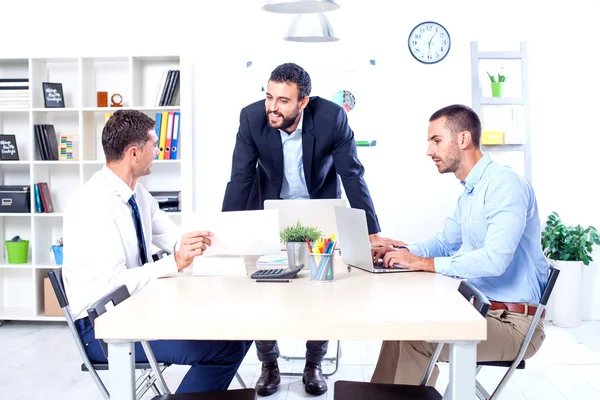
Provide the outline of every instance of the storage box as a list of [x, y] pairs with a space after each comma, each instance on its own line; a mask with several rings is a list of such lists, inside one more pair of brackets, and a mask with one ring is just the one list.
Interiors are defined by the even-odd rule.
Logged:
[[483, 131], [482, 134], [481, 140], [481, 144], [487, 145], [504, 144], [505, 142], [505, 136], [503, 131]]
[[44, 314], [47, 316], [62, 316], [64, 315], [59, 305], [58, 300], [55, 294], [50, 281], [47, 276], [44, 280]]
[[30, 186], [0, 186], [0, 213], [27, 213], [31, 212], [30, 201], [31, 201], [30, 190]]

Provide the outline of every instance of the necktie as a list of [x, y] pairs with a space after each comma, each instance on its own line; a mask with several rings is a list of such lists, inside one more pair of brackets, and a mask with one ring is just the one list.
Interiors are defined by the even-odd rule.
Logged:
[[132, 215], [137, 236], [138, 244], [138, 249], [140, 254], [141, 266], [148, 262], [146, 250], [146, 246], [142, 226], [141, 219], [139, 211], [137, 204], [133, 195], [132, 195], [128, 202], [132, 208]]

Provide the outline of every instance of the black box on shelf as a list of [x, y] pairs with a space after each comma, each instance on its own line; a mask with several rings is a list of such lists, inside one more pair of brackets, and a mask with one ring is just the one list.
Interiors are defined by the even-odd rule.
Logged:
[[31, 213], [31, 205], [30, 186], [0, 186], [0, 213]]
[[180, 211], [180, 191], [151, 191], [150, 194], [157, 200], [160, 209], [166, 212], [176, 212]]

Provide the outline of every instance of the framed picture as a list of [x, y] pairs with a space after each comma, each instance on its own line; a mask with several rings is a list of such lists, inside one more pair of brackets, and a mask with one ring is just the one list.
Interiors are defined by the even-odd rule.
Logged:
[[17, 147], [15, 135], [0, 135], [0, 160], [2, 161], [15, 160], [19, 160], [18, 148]]
[[64, 97], [63, 93], [62, 84], [60, 83], [42, 82], [43, 90], [44, 104], [45, 108], [65, 108]]

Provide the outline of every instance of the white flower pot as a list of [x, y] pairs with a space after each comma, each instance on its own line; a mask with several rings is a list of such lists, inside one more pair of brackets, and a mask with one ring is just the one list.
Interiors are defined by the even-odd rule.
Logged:
[[574, 328], [579, 326], [582, 320], [583, 288], [583, 272], [584, 264], [580, 261], [554, 261], [555, 265], [560, 271], [556, 284], [551, 295], [552, 301], [552, 321], [556, 326], [568, 328]]

